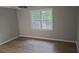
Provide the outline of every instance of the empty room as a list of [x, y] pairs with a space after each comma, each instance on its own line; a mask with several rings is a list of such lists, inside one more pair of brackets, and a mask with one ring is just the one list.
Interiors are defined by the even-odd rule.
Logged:
[[0, 53], [78, 53], [79, 51], [79, 7], [73, 6], [0, 6]]

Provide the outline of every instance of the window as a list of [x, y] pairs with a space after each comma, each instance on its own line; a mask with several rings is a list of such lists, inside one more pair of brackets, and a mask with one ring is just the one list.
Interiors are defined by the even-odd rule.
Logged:
[[32, 29], [37, 30], [52, 30], [52, 24], [53, 26], [52, 22], [53, 24], [52, 19], [52, 9], [45, 9], [41, 10], [33, 10], [32, 13]]

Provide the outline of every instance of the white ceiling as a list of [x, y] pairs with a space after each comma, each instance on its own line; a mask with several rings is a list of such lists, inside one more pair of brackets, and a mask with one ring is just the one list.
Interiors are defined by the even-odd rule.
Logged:
[[5, 8], [17, 9], [19, 8], [16, 6], [0, 6], [0, 7]]

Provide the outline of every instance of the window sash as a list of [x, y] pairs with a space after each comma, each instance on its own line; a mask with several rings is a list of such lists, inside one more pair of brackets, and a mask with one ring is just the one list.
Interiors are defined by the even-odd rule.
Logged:
[[47, 29], [52, 30], [52, 22], [45, 20], [41, 21], [39, 20], [35, 20], [37, 21], [32, 21], [32, 25], [33, 29]]
[[[32, 24], [32, 29], [39, 29], [52, 30], [52, 11], [53, 10], [48, 9], [48, 10], [44, 9], [46, 10], [39, 10], [32, 12]], [[50, 10], [50, 17], [48, 18], [46, 18], [45, 14], [42, 13], [42, 11], [46, 11], [49, 12], [49, 10]], [[34, 15], [33, 13], [36, 13], [34, 12], [38, 12], [36, 14], [38, 15]], [[36, 17], [37, 16], [37, 18], [33, 18]]]

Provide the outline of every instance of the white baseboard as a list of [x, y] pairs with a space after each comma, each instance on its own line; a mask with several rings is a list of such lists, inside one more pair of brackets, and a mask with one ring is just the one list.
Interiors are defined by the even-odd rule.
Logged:
[[25, 37], [30, 37], [35, 38], [39, 38], [47, 40], [51, 40], [60, 41], [67, 42], [76, 43], [76, 41], [66, 40], [60, 39], [56, 39], [43, 37], [31, 36], [24, 35], [20, 35], [18, 36]]
[[6, 43], [19, 37], [20, 36], [16, 36], [12, 38], [7, 40], [8, 41], [5, 41], [1, 43], [0, 44], [1, 45]]
[[76, 40], [77, 51], [79, 54], [79, 49], [78, 42]]

